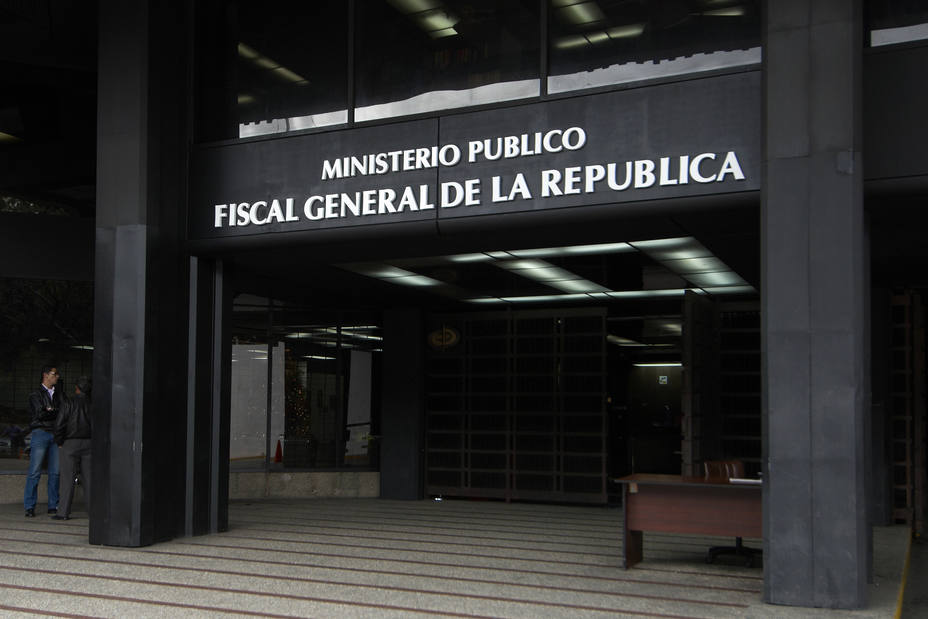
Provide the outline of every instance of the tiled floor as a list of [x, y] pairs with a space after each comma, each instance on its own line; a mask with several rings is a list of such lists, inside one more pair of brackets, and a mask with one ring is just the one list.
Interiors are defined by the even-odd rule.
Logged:
[[728, 540], [645, 534], [645, 561], [629, 571], [619, 568], [621, 509], [469, 501], [405, 502], [370, 499], [319, 499], [231, 503], [229, 532], [132, 549], [88, 546], [86, 515], [64, 522], [43, 517], [24, 519], [20, 505], [0, 505], [0, 615], [5, 616], [171, 617], [176, 616], [351, 617], [727, 617], [794, 618], [823, 617], [892, 618], [895, 612], [906, 543], [905, 533], [895, 528], [877, 529], [876, 577], [868, 610], [850, 612], [786, 608], [766, 605], [761, 600], [762, 570], [723, 560], [709, 566], [702, 561], [707, 546]]

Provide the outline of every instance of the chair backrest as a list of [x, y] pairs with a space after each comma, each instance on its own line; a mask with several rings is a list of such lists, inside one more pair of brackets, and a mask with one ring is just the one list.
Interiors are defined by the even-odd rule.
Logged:
[[744, 466], [742, 461], [738, 460], [710, 460], [704, 462], [704, 478], [723, 478], [727, 479], [744, 477]]

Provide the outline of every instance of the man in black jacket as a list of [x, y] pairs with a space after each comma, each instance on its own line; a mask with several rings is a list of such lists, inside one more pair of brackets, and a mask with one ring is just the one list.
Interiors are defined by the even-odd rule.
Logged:
[[60, 511], [51, 517], [58, 520], [69, 520], [74, 493], [76, 475], [80, 474], [85, 503], [89, 507], [91, 479], [91, 440], [92, 428], [91, 383], [89, 378], [82, 376], [77, 380], [74, 397], [62, 406], [56, 419], [54, 433], [55, 441], [61, 449], [61, 473], [64, 481]]
[[38, 483], [41, 476], [43, 460], [47, 459], [48, 482], [47, 489], [49, 514], [57, 514], [58, 501], [59, 476], [58, 449], [53, 436], [54, 423], [61, 405], [62, 397], [56, 389], [59, 375], [55, 366], [43, 366], [42, 371], [42, 382], [39, 388], [30, 394], [28, 402], [31, 415], [30, 427], [31, 433], [30, 460], [24, 494], [25, 517], [35, 517]]

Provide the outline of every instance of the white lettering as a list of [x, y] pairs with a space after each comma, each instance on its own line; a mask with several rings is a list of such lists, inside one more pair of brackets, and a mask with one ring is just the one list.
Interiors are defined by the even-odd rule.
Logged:
[[542, 178], [542, 197], [559, 196], [563, 194], [558, 185], [561, 179], [561, 174], [559, 170], [545, 170], [541, 172]]
[[602, 165], [591, 165], [585, 167], [585, 193], [593, 193], [595, 190], [595, 183], [605, 178], [606, 170]]
[[581, 182], [581, 167], [569, 167], [564, 170], [564, 194], [568, 195], [582, 193], [579, 185]]
[[343, 173], [341, 160], [337, 159], [333, 161], [327, 160], [323, 162], [322, 180], [327, 180], [335, 178], [343, 178]]
[[632, 171], [632, 162], [628, 160], [625, 164], [625, 179], [623, 183], [619, 184], [616, 177], [616, 163], [610, 163], [607, 165], [608, 177], [607, 181], [610, 189], [617, 191], [623, 191], [629, 187], [632, 181], [633, 176]]
[[719, 182], [723, 181], [726, 174], [732, 174], [735, 180], [744, 180], [745, 177], [739, 163], [736, 155], [733, 151], [729, 151], [726, 155], [721, 168], [717, 177], [717, 181]]
[[655, 176], [653, 172], [655, 165], [653, 161], [649, 160], [636, 160], [634, 165], [635, 169], [635, 177], [634, 186], [637, 188], [641, 188], [648, 187], [654, 184], [655, 180]]
[[[308, 220], [317, 221], [323, 218], [323, 213], [321, 203], [323, 203], [323, 198], [320, 196], [310, 196], [304, 203], [304, 215]], [[315, 206], [315, 203], [319, 203], [319, 206]]]
[[668, 185], [676, 185], [678, 181], [674, 178], [669, 178], [670, 158], [668, 157], [662, 157], [660, 160], [660, 178], [659, 183], [661, 186]]
[[228, 208], [228, 204], [220, 204], [214, 206], [214, 227], [218, 228], [222, 227], [222, 220], [229, 217]]
[[249, 204], [245, 202], [238, 204], [236, 208], [237, 216], [237, 225], [242, 226], [249, 224]]
[[556, 148], [552, 145], [551, 141], [554, 136], [560, 136], [562, 132], [559, 130], [552, 130], [545, 134], [543, 140], [543, 147], [546, 152], [560, 152], [562, 149], [562, 145], [559, 144]]
[[579, 127], [571, 127], [564, 131], [562, 138], [563, 147], [572, 151], [578, 150], [584, 146], [586, 141], [586, 135], [584, 130]]
[[275, 220], [278, 223], [283, 223], [284, 219], [284, 215], [279, 200], [273, 199], [267, 216], [264, 223], [270, 223]]
[[461, 157], [461, 150], [455, 145], [452, 144], [443, 146], [438, 152], [438, 160], [441, 165], [448, 167], [457, 165], [460, 161]]
[[267, 222], [267, 218], [263, 219], [259, 218], [258, 213], [258, 209], [267, 207], [267, 203], [264, 201], [258, 201], [253, 203], [248, 211], [249, 220], [253, 224], [258, 226], [263, 225]]
[[717, 156], [713, 153], [702, 153], [693, 158], [689, 167], [689, 174], [692, 179], [699, 183], [708, 183], [715, 180], [715, 175], [709, 176], [703, 176], [700, 171], [700, 166], [703, 160], [708, 159], [714, 160]]

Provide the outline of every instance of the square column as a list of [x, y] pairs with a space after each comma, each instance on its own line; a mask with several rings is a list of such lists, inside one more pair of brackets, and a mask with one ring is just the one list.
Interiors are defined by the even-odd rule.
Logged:
[[866, 448], [869, 409], [868, 324], [868, 251], [863, 213], [861, 154], [861, 3], [847, 0], [793, 0], [764, 3], [764, 180], [762, 192], [762, 265], [764, 392], [764, 554], [765, 600], [773, 604], [857, 609], [866, 605], [870, 558]]

